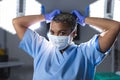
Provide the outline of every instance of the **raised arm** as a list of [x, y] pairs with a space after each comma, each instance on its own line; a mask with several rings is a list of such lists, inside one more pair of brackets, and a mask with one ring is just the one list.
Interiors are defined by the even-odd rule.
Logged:
[[112, 45], [114, 42], [117, 36], [120, 31], [120, 22], [119, 22], [112, 20], [108, 19], [100, 18], [87, 17], [85, 20], [85, 23], [88, 24], [95, 26], [93, 28], [97, 29], [95, 28], [97, 28], [101, 30], [102, 32], [99, 37], [99, 41], [100, 49], [102, 52], [106, 52]]
[[101, 52], [105, 52], [111, 47], [115, 40], [117, 36], [120, 31], [120, 22], [108, 19], [102, 18], [88, 17], [87, 18], [83, 16], [82, 16], [80, 12], [76, 10], [73, 10], [71, 13], [77, 17], [77, 23], [78, 23], [83, 26], [85, 26], [85, 24], [94, 25], [90, 27], [92, 27], [98, 30], [98, 29], [102, 31], [101, 35], [100, 33], [98, 40], [99, 39], [100, 50]]
[[47, 23], [51, 22], [51, 21], [55, 15], [60, 14], [60, 10], [55, 10], [50, 13], [43, 15], [32, 15], [20, 17], [13, 19], [13, 25], [20, 40], [23, 38], [24, 34], [28, 27], [37, 22], [46, 21]]
[[20, 17], [13, 19], [13, 25], [20, 40], [23, 38], [24, 34], [28, 27], [37, 22], [41, 21], [45, 21], [44, 16], [42, 15], [29, 15], [31, 16], [26, 16]]

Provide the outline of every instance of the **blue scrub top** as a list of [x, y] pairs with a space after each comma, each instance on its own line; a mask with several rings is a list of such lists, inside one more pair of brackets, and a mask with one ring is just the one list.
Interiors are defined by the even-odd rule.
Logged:
[[71, 44], [70, 47], [65, 50], [63, 54], [61, 54], [59, 50], [55, 47], [48, 41], [43, 37], [39, 35], [35, 32], [29, 29], [28, 28], [24, 35], [23, 39], [21, 41], [19, 46], [24, 50], [30, 55], [34, 58], [34, 69], [33, 80], [93, 80], [94, 78], [94, 74], [96, 65], [97, 65], [102, 61], [106, 54], [110, 52], [108, 51], [105, 53], [100, 52], [99, 47], [98, 39], [98, 35], [96, 35], [91, 39], [88, 42], [82, 43], [79, 45]]

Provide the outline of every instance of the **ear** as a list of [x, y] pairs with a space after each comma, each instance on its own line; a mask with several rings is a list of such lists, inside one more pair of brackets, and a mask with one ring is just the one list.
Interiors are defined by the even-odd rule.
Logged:
[[73, 33], [73, 37], [74, 39], [77, 35], [77, 31], [76, 29]]

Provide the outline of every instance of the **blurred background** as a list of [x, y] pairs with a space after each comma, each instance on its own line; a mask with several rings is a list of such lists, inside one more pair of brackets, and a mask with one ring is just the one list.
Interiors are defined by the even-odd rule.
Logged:
[[[19, 42], [20, 42], [17, 36], [12, 24], [12, 18], [28, 15], [43, 14], [48, 13], [54, 10], [55, 9], [60, 9], [61, 11], [70, 12], [75, 9], [75, 10], [79, 10], [84, 15], [86, 15], [92, 17], [96, 17], [107, 18], [115, 20], [120, 21], [120, 0], [73, 0], [48, 0], [0, 0], [0, 80], [32, 80], [33, 72], [33, 61], [32, 57], [27, 54], [22, 50], [19, 47]], [[96, 71], [95, 80], [120, 80], [120, 34], [119, 34], [117, 39], [116, 39], [115, 43], [112, 47], [112, 51], [111, 52], [101, 64], [97, 67]], [[88, 41], [94, 34], [99, 33], [97, 30], [91, 29], [88, 25], [85, 27], [79, 27], [78, 30], [78, 35], [76, 39], [73, 41], [77, 44]], [[32, 30], [36, 30], [39, 34], [46, 37], [46, 34], [48, 30], [48, 24], [44, 23], [46, 22], [40, 22], [42, 23], [37, 23], [33, 25], [30, 27]]]

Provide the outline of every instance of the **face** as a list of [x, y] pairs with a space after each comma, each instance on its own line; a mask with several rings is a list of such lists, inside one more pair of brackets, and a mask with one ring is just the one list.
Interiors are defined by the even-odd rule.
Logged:
[[[71, 28], [66, 24], [60, 23], [58, 23], [54, 21], [53, 20], [50, 24], [50, 28], [49, 32], [53, 35], [58, 36], [69, 36], [71, 32]], [[74, 34], [74, 31], [71, 35], [73, 38], [75, 33]]]
[[75, 31], [73, 31], [70, 29], [72, 28], [67, 25], [68, 24], [62, 23], [58, 22], [60, 23], [58, 23], [54, 21], [53, 20], [50, 24], [50, 28], [49, 33], [51, 34], [48, 34], [48, 37], [49, 39], [52, 43], [54, 45], [60, 50], [66, 49], [69, 44], [71, 44], [72, 41], [75, 33]]

